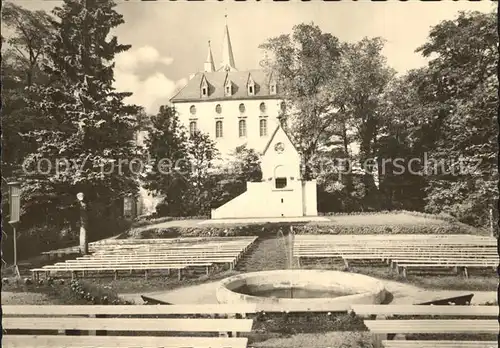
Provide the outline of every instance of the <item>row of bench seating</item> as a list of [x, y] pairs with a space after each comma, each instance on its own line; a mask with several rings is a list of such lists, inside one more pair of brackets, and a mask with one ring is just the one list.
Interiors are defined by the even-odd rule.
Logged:
[[357, 260], [385, 261], [394, 270], [406, 277], [409, 270], [421, 270], [425, 271], [450, 269], [458, 273], [459, 269], [468, 278], [469, 269], [485, 269], [490, 268], [495, 269], [499, 262], [496, 239], [490, 237], [463, 235], [370, 235], [349, 236], [315, 235], [299, 235], [295, 237], [293, 254], [297, 259], [300, 267], [301, 260], [324, 258], [341, 259], [349, 269], [349, 262]]
[[[491, 334], [495, 335], [499, 334], [498, 306], [437, 306], [415, 305], [352, 305], [351, 310], [359, 316], [366, 318], [363, 322], [374, 335], [376, 346], [388, 348], [449, 348], [453, 347], [474, 348], [498, 348], [498, 342], [492, 341], [441, 341], [403, 340], [388, 340], [389, 336], [397, 334]], [[481, 319], [391, 319], [395, 316], [410, 316], [414, 317], [423, 316], [455, 317], [459, 316], [468, 317], [480, 317]]]
[[[145, 306], [138, 305], [134, 306], [2, 306], [4, 336], [2, 340], [7, 348], [35, 348], [45, 347], [49, 348], [118, 347], [155, 347], [230, 348], [243, 348], [247, 346], [247, 337], [237, 337], [252, 330], [253, 319], [246, 319], [246, 314], [255, 312], [255, 305], [189, 305]], [[208, 315], [208, 318], [167, 318], [173, 315]], [[51, 330], [53, 334], [35, 335], [36, 330]], [[70, 336], [68, 330], [75, 330], [84, 335]], [[29, 330], [27, 335], [18, 330]], [[220, 315], [224, 318], [214, 318]]]
[[[3, 341], [7, 347], [76, 347], [173, 347], [214, 348], [247, 347], [247, 337], [238, 337], [240, 333], [249, 333], [252, 328], [252, 320], [247, 317], [258, 310], [255, 305], [216, 305], [122, 306], [3, 306]], [[414, 305], [352, 305], [349, 310], [364, 318], [364, 323], [375, 336], [375, 343], [386, 348], [449, 348], [453, 347], [474, 348], [498, 348], [497, 341], [471, 341], [450, 343], [450, 341], [417, 341], [387, 340], [389, 334], [429, 333], [442, 333], [497, 334], [499, 329], [498, 317], [498, 308], [494, 306], [436, 306]], [[482, 319], [389, 319], [394, 316], [480, 317]], [[35, 330], [51, 330], [59, 334], [34, 335]], [[66, 336], [69, 330], [78, 330], [82, 336]], [[178, 318], [179, 315], [198, 315], [206, 318]], [[161, 336], [169, 331], [173, 336]], [[30, 330], [23, 334], [18, 330]], [[214, 333], [218, 333], [220, 337], [213, 337]], [[148, 336], [140, 336], [146, 332]]]
[[226, 240], [219, 238], [215, 241], [210, 238], [189, 240], [190, 238], [180, 239], [176, 242], [167, 241], [163, 243], [151, 242], [153, 240], [136, 240], [135, 244], [131, 242], [114, 244], [110, 239], [105, 243], [94, 245], [93, 254], [39, 268], [32, 269], [33, 279], [39, 279], [41, 273], [47, 276], [53, 273], [58, 274], [70, 273], [72, 277], [76, 277], [79, 271], [83, 276], [97, 273], [112, 272], [116, 279], [119, 272], [126, 271], [130, 274], [135, 271], [143, 271], [146, 279], [151, 271], [165, 271], [169, 273], [173, 270], [177, 271], [179, 280], [182, 276], [182, 271], [186, 269], [203, 269], [207, 275], [216, 264], [225, 265], [230, 269], [234, 268], [239, 260], [255, 241], [258, 237], [246, 237], [235, 240], [230, 238]]

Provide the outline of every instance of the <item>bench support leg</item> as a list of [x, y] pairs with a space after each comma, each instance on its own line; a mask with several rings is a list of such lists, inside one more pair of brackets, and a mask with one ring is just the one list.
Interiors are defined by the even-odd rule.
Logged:
[[468, 278], [469, 277], [467, 267], [464, 267], [464, 274], [465, 278]]
[[117, 280], [118, 273], [119, 272], [115, 270], [114, 273], [114, 280]]
[[[89, 330], [89, 335], [91, 336], [95, 336], [97, 335], [97, 331], [95, 330]], [[89, 317], [92, 318], [96, 318], [96, 315], [92, 314], [90, 314]]]
[[[386, 333], [378, 333], [373, 335], [373, 347], [376, 348], [383, 348], [382, 341], [388, 339], [388, 334]], [[377, 317], [376, 315], [376, 320], [383, 320], [388, 319], [384, 316], [378, 315]]]
[[178, 274], [178, 279], [180, 282], [182, 275], [182, 271], [179, 267]]
[[148, 270], [145, 270], [144, 275], [145, 276], [145, 280], [148, 280]]

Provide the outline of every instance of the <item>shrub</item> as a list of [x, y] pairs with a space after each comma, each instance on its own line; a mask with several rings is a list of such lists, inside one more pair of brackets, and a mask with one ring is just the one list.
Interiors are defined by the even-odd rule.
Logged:
[[271, 223], [267, 224], [262, 224], [230, 226], [212, 226], [149, 228], [129, 231], [125, 237], [138, 239], [159, 238], [196, 237], [223, 237], [246, 236], [275, 236], [281, 229], [286, 235], [291, 225], [296, 234], [318, 234], [341, 235], [366, 234], [466, 234], [471, 233], [471, 227], [466, 225], [458, 224], [401, 225], [335, 225], [331, 224], [317, 225], [285, 223]]
[[115, 293], [109, 289], [96, 286], [86, 282], [76, 280], [72, 280], [70, 284], [70, 288], [75, 295], [82, 300], [84, 300], [89, 304], [116, 305], [131, 305], [132, 303], [128, 301], [123, 300]]

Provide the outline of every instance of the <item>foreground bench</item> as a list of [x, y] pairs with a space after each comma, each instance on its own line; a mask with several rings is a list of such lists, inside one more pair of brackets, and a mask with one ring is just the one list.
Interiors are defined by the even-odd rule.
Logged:
[[2, 337], [2, 342], [6, 347], [13, 348], [70, 348], [93, 347], [120, 348], [135, 348], [139, 347], [158, 348], [172, 348], [176, 347], [203, 348], [246, 348], [248, 339], [241, 337], [236, 338], [214, 337], [160, 337], [144, 336], [140, 337], [132, 336], [52, 336], [54, 335], [38, 336], [6, 335]]
[[498, 342], [494, 341], [443, 341], [427, 340], [423, 341], [419, 340], [411, 341], [397, 341], [383, 340], [382, 344], [384, 348], [498, 348]]
[[197, 304], [193, 305], [190, 304], [186, 305], [153, 306], [135, 305], [70, 305], [6, 305], [2, 306], [2, 315], [7, 316], [80, 316], [107, 315], [113, 316], [122, 315], [136, 316], [141, 315], [198, 314], [224, 314], [229, 316], [231, 314], [238, 314], [244, 318], [247, 314], [256, 313], [256, 305], [252, 304], [239, 305], [227, 304]]
[[421, 305], [351, 305], [351, 309], [356, 315], [364, 317], [369, 316], [381, 316], [390, 317], [398, 315], [399, 316], [426, 316], [430, 315], [443, 316], [469, 316], [490, 317], [495, 318], [499, 315], [499, 310], [497, 306], [476, 306], [478, 305], [462, 306], [436, 305], [429, 306]]
[[[66, 347], [129, 347], [186, 347], [215, 348], [246, 347], [247, 339], [237, 337], [239, 333], [251, 331], [253, 322], [249, 319], [233, 319], [229, 316], [239, 314], [243, 316], [255, 312], [255, 305], [187, 305], [153, 306], [136, 305], [126, 306], [56, 306], [4, 306], [2, 325], [4, 332], [3, 341], [7, 347]], [[165, 318], [164, 315], [192, 315], [194, 314], [222, 315], [226, 318]], [[50, 334], [37, 335], [35, 330], [47, 330], [58, 332], [59, 335]], [[65, 336], [66, 330], [79, 331], [79, 336]], [[19, 330], [28, 330], [29, 334], [19, 334]], [[99, 330], [107, 331], [101, 336], [96, 336]], [[158, 336], [166, 332], [172, 333], [167, 337]], [[195, 337], [188, 337], [189, 333], [200, 333]], [[218, 333], [220, 337], [214, 337], [213, 333]], [[207, 337], [198, 337], [203, 334]]]
[[[420, 341], [393, 341], [387, 340], [388, 336], [399, 334], [499, 334], [498, 310], [497, 306], [450, 306], [442, 305], [436, 306], [414, 305], [352, 305], [350, 310], [363, 318], [377, 316], [379, 320], [364, 320], [364, 324], [375, 336], [375, 347], [381, 347], [404, 348], [431, 347], [427, 345], [420, 345]], [[396, 316], [441, 316], [488, 317], [493, 319], [438, 319], [380, 320]], [[471, 344], [470, 348], [485, 347], [481, 341], [472, 341], [464, 344]], [[437, 348], [446, 347], [470, 347], [466, 346], [452, 346], [446, 345], [448, 341], [444, 341], [443, 346], [436, 344], [432, 346]], [[399, 346], [400, 342], [407, 345]]]

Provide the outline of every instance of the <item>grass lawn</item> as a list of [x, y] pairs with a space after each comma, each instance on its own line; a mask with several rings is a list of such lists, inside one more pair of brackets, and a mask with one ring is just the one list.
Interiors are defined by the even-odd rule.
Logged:
[[441, 225], [450, 223], [437, 217], [431, 217], [423, 215], [421, 216], [403, 212], [398, 213], [373, 214], [361, 215], [348, 215], [326, 216], [331, 222], [331, 223], [343, 225], [364, 225], [366, 226], [375, 225]]

